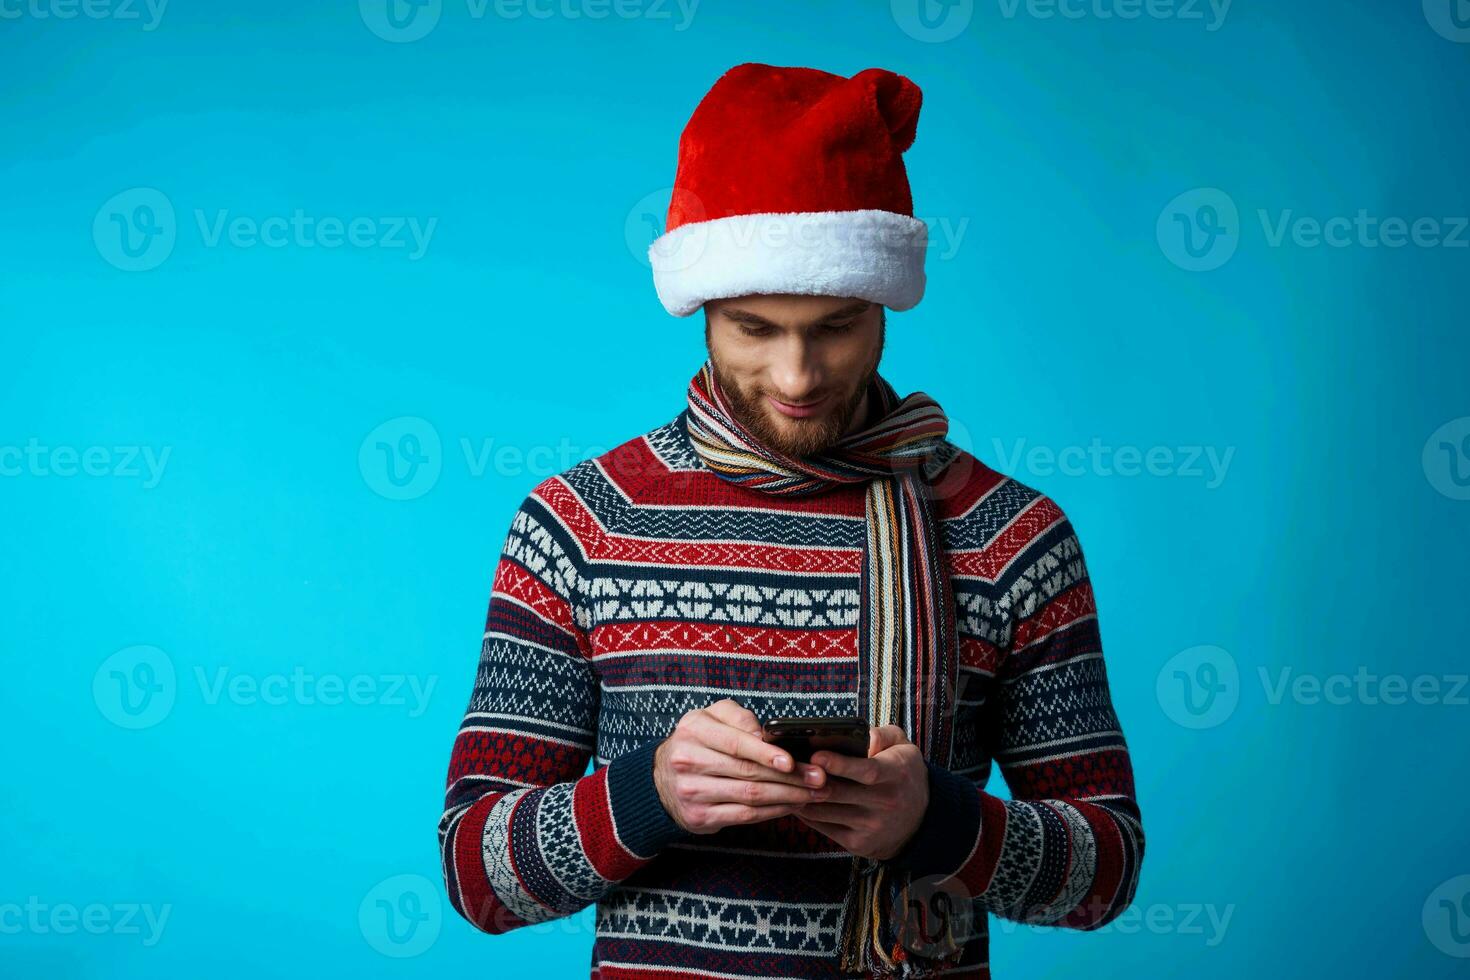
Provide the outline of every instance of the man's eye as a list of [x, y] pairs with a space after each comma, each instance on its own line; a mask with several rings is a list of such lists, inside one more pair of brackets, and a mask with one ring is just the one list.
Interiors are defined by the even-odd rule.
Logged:
[[[827, 322], [820, 325], [820, 329], [824, 332], [838, 334], [845, 333], [853, 328], [855, 321], [850, 320], [839, 322]], [[741, 331], [745, 336], [754, 337], [765, 337], [771, 334], [770, 328], [741, 324]]]

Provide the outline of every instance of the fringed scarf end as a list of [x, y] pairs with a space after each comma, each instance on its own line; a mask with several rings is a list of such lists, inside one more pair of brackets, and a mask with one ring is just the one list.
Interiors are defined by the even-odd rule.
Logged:
[[[937, 976], [956, 963], [962, 950], [955, 942], [947, 920], [944, 939], [939, 946], [942, 956], [920, 955], [905, 940], [903, 932], [909, 925], [909, 876], [907, 872], [895, 871], [870, 858], [855, 857], [853, 877], [839, 921], [839, 965], [843, 973], [886, 980], [893, 978], [912, 980]], [[922, 921], [916, 925], [923, 930]]]

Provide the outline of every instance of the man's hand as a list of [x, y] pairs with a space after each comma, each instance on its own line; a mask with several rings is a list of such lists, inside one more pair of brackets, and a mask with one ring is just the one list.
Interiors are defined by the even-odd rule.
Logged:
[[790, 814], [812, 801], [826, 799], [825, 774], [815, 765], [797, 764], [788, 752], [762, 740], [762, 726], [754, 713], [730, 697], [682, 715], [674, 731], [654, 753], [654, 782], [664, 807], [681, 827], [697, 834], [711, 834], [728, 825], [755, 823]]
[[868, 758], [860, 759], [824, 750], [814, 753], [811, 761], [836, 778], [829, 781], [831, 793], [826, 801], [809, 803], [796, 809], [795, 815], [853, 854], [885, 861], [899, 852], [918, 828], [929, 803], [928, 770], [921, 750], [908, 739], [900, 726], [891, 724], [870, 729]]

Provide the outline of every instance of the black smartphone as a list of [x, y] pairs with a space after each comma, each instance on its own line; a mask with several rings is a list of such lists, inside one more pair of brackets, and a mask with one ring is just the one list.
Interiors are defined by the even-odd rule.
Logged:
[[790, 716], [773, 718], [763, 723], [763, 739], [790, 753], [799, 762], [809, 763], [814, 752], [824, 750], [861, 758], [867, 758], [870, 725], [863, 717], [852, 715], [836, 717]]

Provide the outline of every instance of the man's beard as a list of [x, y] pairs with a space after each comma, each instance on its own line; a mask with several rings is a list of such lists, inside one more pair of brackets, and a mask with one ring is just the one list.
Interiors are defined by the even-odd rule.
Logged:
[[[781, 429], [770, 417], [766, 393], [758, 391], [749, 396], [724, 374], [712, 351], [710, 359], [716, 382], [721, 389], [734, 419], [747, 429], [763, 446], [793, 458], [812, 456], [830, 448], [844, 436], [865, 394], [873, 384], [884, 344], [885, 325], [881, 325], [878, 342], [858, 384], [835, 409], [816, 417], [788, 420], [791, 429]], [[870, 414], [876, 407], [876, 396], [872, 396], [868, 407]]]

